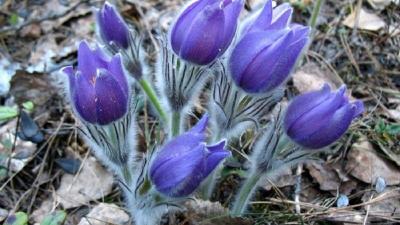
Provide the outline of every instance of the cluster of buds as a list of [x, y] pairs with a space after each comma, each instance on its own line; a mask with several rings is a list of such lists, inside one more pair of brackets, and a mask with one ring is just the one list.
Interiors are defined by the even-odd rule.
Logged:
[[[242, 21], [239, 17], [244, 6], [244, 0], [197, 0], [185, 7], [172, 25], [167, 38], [161, 40], [161, 49], [158, 59], [156, 82], [159, 88], [159, 94], [147, 80], [155, 80], [143, 69], [148, 67], [144, 56], [140, 33], [131, 29], [113, 5], [106, 2], [96, 14], [99, 40], [104, 45], [92, 47], [85, 40], [79, 44], [77, 67], [67, 66], [61, 70], [68, 78], [68, 97], [75, 113], [80, 120], [80, 130], [98, 158], [116, 174], [121, 181], [127, 204], [137, 224], [157, 224], [170, 205], [178, 205], [192, 195], [201, 187], [211, 194], [223, 161], [232, 155], [226, 146], [230, 139], [250, 128], [261, 133], [252, 152], [252, 166], [232, 208], [232, 215], [241, 215], [260, 179], [283, 166], [299, 163], [311, 155], [303, 153], [328, 147], [344, 134], [353, 120], [363, 112], [363, 105], [360, 101], [350, 102], [343, 87], [333, 94], [327, 84], [322, 90], [304, 94], [294, 98], [285, 110], [279, 103], [283, 95], [284, 85], [309, 39], [310, 28], [291, 22], [293, 10], [288, 3], [272, 8], [272, 1], [268, 0], [263, 8], [251, 13]], [[158, 114], [163, 131], [169, 134], [165, 140], [157, 140], [161, 145], [142, 153], [136, 151], [136, 138], [135, 113], [141, 94], [133, 91], [139, 86]], [[190, 129], [184, 132], [185, 116], [192, 108], [207, 81], [212, 83], [207, 113]], [[206, 131], [210, 120], [209, 130], [212, 138], [207, 138]], [[274, 108], [279, 108], [279, 113], [273, 113]], [[208, 139], [216, 144], [208, 145]], [[146, 146], [155, 146], [154, 142]]]

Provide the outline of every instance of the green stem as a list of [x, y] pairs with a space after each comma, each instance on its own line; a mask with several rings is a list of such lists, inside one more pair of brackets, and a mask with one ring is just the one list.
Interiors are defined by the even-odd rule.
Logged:
[[178, 135], [180, 131], [181, 114], [178, 112], [172, 112], [171, 125], [171, 133], [172, 137], [174, 137]]
[[163, 110], [158, 98], [154, 90], [151, 86], [146, 80], [142, 78], [143, 79], [138, 80], [140, 85], [142, 88], [142, 89], [146, 94], [152, 104], [158, 113], [161, 119], [164, 123], [167, 123], [167, 117], [165, 111]]
[[319, 15], [323, 1], [324, 0], [317, 0], [313, 9], [313, 10], [309, 24], [310, 28], [311, 26], [312, 31], [314, 31], [316, 26], [317, 19]]
[[238, 194], [231, 211], [231, 215], [235, 217], [241, 216], [245, 211], [247, 207], [248, 202], [252, 196], [253, 192], [257, 188], [257, 184], [262, 174], [256, 171], [255, 171], [251, 173], [250, 173], [249, 177], [246, 179], [243, 185], [240, 190], [239, 194]]

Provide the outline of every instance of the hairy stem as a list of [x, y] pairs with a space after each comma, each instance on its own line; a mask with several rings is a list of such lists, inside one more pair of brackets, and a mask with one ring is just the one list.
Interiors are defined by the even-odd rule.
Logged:
[[165, 111], [163, 110], [159, 100], [154, 90], [151, 86], [144, 78], [138, 80], [140, 85], [152, 104], [158, 113], [160, 117], [160, 119], [165, 123], [163, 124], [167, 124], [167, 117]]
[[181, 116], [180, 112], [172, 112], [171, 119], [171, 136], [174, 137], [178, 135], [179, 135], [180, 131]]
[[257, 184], [261, 176], [261, 173], [257, 171], [252, 171], [249, 175], [248, 177], [243, 184], [239, 192], [235, 201], [232, 209], [231, 210], [231, 215], [237, 217], [242, 215], [245, 211], [248, 203], [251, 198], [253, 193], [256, 189], [257, 188]]

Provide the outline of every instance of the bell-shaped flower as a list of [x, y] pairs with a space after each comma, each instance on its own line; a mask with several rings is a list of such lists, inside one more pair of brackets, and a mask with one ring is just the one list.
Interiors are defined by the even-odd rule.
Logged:
[[110, 59], [100, 48], [91, 49], [84, 40], [79, 44], [78, 55], [78, 64], [76, 70], [71, 66], [64, 67], [62, 71], [69, 76], [69, 91], [71, 102], [75, 110], [84, 121], [94, 124], [105, 125], [115, 121], [124, 116], [128, 109], [129, 87], [123, 69], [119, 53]]
[[272, 4], [269, 0], [259, 15], [244, 26], [238, 43], [234, 48], [229, 59], [228, 66], [233, 79], [238, 86], [247, 92], [252, 93], [262, 93], [269, 92], [280, 85], [287, 79], [299, 56], [308, 41], [309, 28], [298, 24], [289, 24], [292, 12], [291, 7], [287, 4], [283, 4], [272, 10]]
[[170, 41], [173, 51], [183, 59], [192, 63], [199, 65], [207, 65], [223, 54], [229, 46], [235, 36], [239, 15], [244, 3], [244, 0], [198, 0], [187, 7], [180, 15], [173, 26], [170, 35]]
[[125, 23], [123, 19], [113, 5], [106, 2], [103, 6], [96, 14], [97, 19], [97, 23], [99, 30], [100, 35], [103, 41], [108, 44], [114, 44], [121, 48], [127, 48], [129, 45], [129, 32], [127, 24]]
[[150, 170], [150, 178], [157, 191], [169, 197], [184, 197], [192, 194], [200, 184], [216, 167], [222, 160], [231, 155], [230, 151], [224, 149], [225, 145], [225, 140], [213, 145], [208, 145], [204, 142], [206, 138], [205, 131], [208, 121], [208, 117], [206, 114], [192, 129], [168, 142], [165, 146], [161, 148], [151, 165]]
[[358, 100], [354, 102], [350, 102], [347, 96], [345, 95], [346, 87], [342, 86], [337, 92], [331, 92], [330, 88], [326, 83], [321, 90], [308, 93], [295, 97], [289, 105], [284, 120], [284, 128], [287, 135], [295, 142], [301, 146], [311, 149], [317, 149], [325, 147], [331, 144], [340, 138], [346, 131], [350, 125], [353, 119], [360, 115], [364, 110], [363, 103]]

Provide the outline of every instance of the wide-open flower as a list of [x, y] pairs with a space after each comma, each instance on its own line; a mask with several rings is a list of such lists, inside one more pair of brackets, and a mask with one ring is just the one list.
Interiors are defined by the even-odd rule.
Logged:
[[250, 93], [262, 93], [270, 91], [283, 83], [288, 77], [297, 59], [308, 40], [309, 28], [298, 24], [289, 24], [291, 19], [292, 9], [289, 4], [283, 4], [272, 10], [272, 4], [269, 0], [265, 6], [256, 17], [246, 24], [242, 30], [240, 40], [232, 52], [229, 59], [229, 67], [232, 77], [236, 84], [244, 90]]
[[113, 43], [119, 47], [126, 48], [129, 46], [129, 32], [128, 28], [126, 24], [118, 12], [115, 7], [107, 2], [106, 1], [102, 8], [96, 13], [99, 30], [100, 35], [104, 42], [108, 44]]
[[235, 34], [237, 27], [237, 23], [240, 12], [243, 6], [243, 0], [197, 0], [186, 8], [180, 15], [174, 24], [171, 31], [170, 40], [173, 51], [183, 59], [199, 65], [205, 65], [210, 63], [223, 54], [230, 44]]
[[95, 124], [105, 125], [115, 121], [124, 116], [128, 109], [128, 105], [129, 87], [122, 67], [120, 55], [116, 55], [110, 59], [107, 55], [104, 54], [100, 48], [91, 49], [84, 40], [79, 44], [78, 55], [78, 64], [76, 70], [71, 66], [64, 67], [62, 71], [69, 76], [69, 88], [71, 101], [75, 110], [84, 121]]
[[208, 117], [206, 114], [191, 130], [171, 140], [159, 151], [150, 168], [150, 177], [152, 182], [158, 191], [167, 196], [174, 197], [182, 197], [192, 194], [200, 184], [216, 167], [224, 158], [230, 156], [231, 152], [224, 149], [225, 141], [222, 141], [217, 144], [209, 146], [205, 144], [205, 131], [208, 121]]
[[295, 97], [288, 107], [284, 120], [284, 127], [287, 135], [294, 141], [300, 145], [312, 149], [318, 149], [329, 145], [341, 137], [346, 131], [354, 118], [360, 115], [364, 110], [362, 102], [358, 100], [351, 103], [346, 95], [345, 97], [346, 86], [342, 86], [337, 92], [331, 92], [329, 87], [326, 83], [321, 90], [308, 93]]

